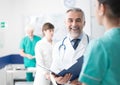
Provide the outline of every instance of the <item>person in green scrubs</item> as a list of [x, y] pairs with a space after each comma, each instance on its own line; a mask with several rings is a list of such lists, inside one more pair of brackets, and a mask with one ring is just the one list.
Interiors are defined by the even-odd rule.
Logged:
[[[36, 66], [36, 61], [34, 55], [35, 57], [35, 46], [38, 41], [41, 40], [41, 37], [37, 36], [33, 34], [34, 32], [34, 27], [32, 25], [28, 25], [27, 27], [26, 25], [26, 36], [21, 40], [20, 47], [20, 55], [24, 57], [24, 64], [25, 68], [34, 67]], [[33, 73], [26, 73], [26, 80], [29, 81], [33, 81], [34, 79]]]
[[[88, 46], [87, 50], [84, 56], [84, 62], [82, 70], [79, 77], [79, 81], [83, 83], [82, 84], [83, 85], [120, 85], [120, 67], [119, 69], [120, 63], [120, 0], [96, 0], [96, 8], [95, 6], [96, 17], [99, 24], [104, 26], [105, 28], [105, 32], [103, 36], [92, 41], [90, 43]], [[72, 85], [81, 85], [81, 84], [76, 84], [75, 83]]]

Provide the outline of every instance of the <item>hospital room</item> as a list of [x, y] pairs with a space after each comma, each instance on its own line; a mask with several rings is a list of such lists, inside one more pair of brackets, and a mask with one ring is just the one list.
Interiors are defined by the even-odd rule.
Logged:
[[[118, 0], [0, 0], [0, 85], [84, 85], [120, 85], [120, 77], [116, 76], [120, 74], [120, 68], [118, 68], [120, 59], [118, 55], [120, 55], [120, 44], [118, 43], [120, 39], [120, 5], [119, 7], [120, 1]], [[74, 48], [75, 44], [77, 46]]]

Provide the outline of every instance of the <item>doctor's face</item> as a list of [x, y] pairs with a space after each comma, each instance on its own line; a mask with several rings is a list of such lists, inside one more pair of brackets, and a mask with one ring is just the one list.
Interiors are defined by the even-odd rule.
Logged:
[[52, 40], [54, 33], [54, 29], [48, 29], [44, 31], [45, 36], [47, 39], [48, 40]]
[[27, 30], [27, 34], [31, 39], [33, 36], [33, 32], [35, 32], [31, 29], [29, 29]]
[[66, 23], [67, 29], [71, 37], [74, 38], [74, 39], [79, 37], [83, 30], [84, 24], [85, 26], [85, 21], [84, 17], [82, 13], [78, 11], [69, 11], [67, 14], [66, 19]]

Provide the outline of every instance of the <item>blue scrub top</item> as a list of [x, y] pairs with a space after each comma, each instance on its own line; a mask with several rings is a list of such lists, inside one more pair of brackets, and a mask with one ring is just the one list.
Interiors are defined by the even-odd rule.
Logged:
[[84, 62], [83, 66], [82, 71], [79, 77], [79, 81], [82, 82], [86, 83], [88, 85], [120, 85], [120, 66], [119, 68], [120, 64], [120, 28], [116, 28], [112, 29], [106, 32], [103, 37], [100, 38], [92, 41], [89, 45], [86, 52], [84, 56]]
[[[20, 44], [20, 49], [23, 49], [25, 53], [30, 54], [33, 56], [35, 55], [35, 51], [33, 50], [35, 50], [35, 46], [37, 42], [41, 39], [39, 36], [34, 35], [33, 38], [33, 40], [32, 40], [27, 36], [23, 38]], [[26, 57], [24, 57], [24, 63], [25, 67], [35, 67], [36, 63], [36, 60], [34, 59], [29, 59]]]

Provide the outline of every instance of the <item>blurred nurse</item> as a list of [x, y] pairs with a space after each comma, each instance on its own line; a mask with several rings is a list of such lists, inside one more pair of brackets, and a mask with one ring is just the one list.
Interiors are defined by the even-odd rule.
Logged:
[[[96, 0], [96, 17], [99, 24], [104, 26], [105, 28], [105, 32], [103, 36], [102, 37], [95, 40], [91, 42], [90, 43], [84, 56], [85, 56], [84, 61], [82, 72], [79, 78], [80, 83], [81, 82], [83, 82], [84, 85], [120, 85], [120, 70], [119, 66], [120, 62], [120, 0]], [[72, 84], [75, 85], [77, 84]]]

